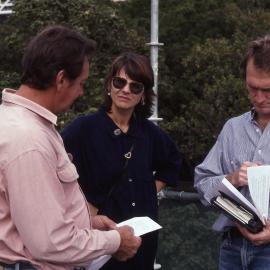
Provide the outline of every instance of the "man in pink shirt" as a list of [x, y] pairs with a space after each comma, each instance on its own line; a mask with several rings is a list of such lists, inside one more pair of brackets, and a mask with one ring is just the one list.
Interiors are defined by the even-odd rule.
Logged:
[[141, 242], [140, 238], [134, 236], [131, 228], [126, 226], [119, 228], [115, 228], [115, 223], [105, 216], [97, 216], [91, 217], [87, 207], [87, 203], [81, 191], [77, 182], [78, 175], [75, 167], [68, 157], [63, 146], [62, 140], [55, 128], [58, 113], [67, 110], [77, 97], [83, 95], [83, 86], [88, 77], [90, 61], [95, 48], [95, 42], [68, 28], [60, 26], [52, 26], [39, 33], [30, 43], [25, 52], [22, 63], [22, 84], [17, 91], [10, 89], [4, 89], [2, 95], [2, 103], [0, 107], [0, 216], [0, 269], [40, 269], [44, 270], [83, 269], [94, 259], [105, 254], [111, 255], [120, 260], [126, 260], [135, 254]]

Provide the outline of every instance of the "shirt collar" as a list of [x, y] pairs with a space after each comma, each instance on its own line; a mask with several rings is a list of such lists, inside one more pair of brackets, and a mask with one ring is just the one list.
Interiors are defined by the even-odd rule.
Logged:
[[44, 118], [50, 122], [55, 125], [57, 125], [57, 116], [45, 108], [34, 102], [28, 99], [21, 96], [15, 94], [17, 90], [15, 90], [7, 88], [2, 91], [2, 101], [4, 102], [16, 104], [16, 105], [21, 106], [35, 113]]
[[247, 121], [248, 121], [253, 124], [258, 125], [256, 118], [257, 113], [256, 112], [255, 108], [253, 107], [246, 115], [246, 117]]
[[250, 121], [256, 121], [256, 112], [254, 106], [251, 110], [250, 115]]

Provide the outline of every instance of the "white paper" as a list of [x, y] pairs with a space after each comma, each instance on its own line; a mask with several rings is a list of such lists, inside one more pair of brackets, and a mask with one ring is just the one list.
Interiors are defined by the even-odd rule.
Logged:
[[251, 202], [246, 199], [226, 178], [225, 177], [222, 181], [223, 185], [218, 189], [223, 192], [236, 201], [241, 204], [245, 205], [247, 208], [248, 209], [254, 212], [259, 217], [263, 224], [265, 224], [265, 221], [263, 217], [260, 213], [254, 206]]
[[117, 227], [121, 227], [122, 226], [127, 225], [133, 228], [134, 230], [134, 235], [136, 236], [140, 236], [149, 232], [157, 230], [162, 228], [160, 225], [148, 217], [144, 216], [146, 217], [135, 217], [117, 224]]
[[99, 258], [93, 260], [86, 268], [86, 270], [97, 270], [101, 268], [111, 257], [111, 255], [105, 255], [98, 257]]
[[247, 170], [248, 179], [248, 183], [250, 194], [254, 204], [259, 211], [263, 217], [267, 219], [268, 215], [269, 206], [269, 202], [270, 180], [270, 166], [268, 165], [263, 165], [265, 166], [248, 167]]
[[[133, 228], [134, 230], [134, 235], [136, 236], [140, 236], [149, 232], [157, 230], [162, 228], [160, 225], [148, 217], [137, 217], [130, 219], [117, 224], [117, 228], [122, 226], [127, 225]], [[101, 268], [111, 257], [111, 255], [105, 255], [93, 260], [86, 268], [86, 270], [97, 270]]]

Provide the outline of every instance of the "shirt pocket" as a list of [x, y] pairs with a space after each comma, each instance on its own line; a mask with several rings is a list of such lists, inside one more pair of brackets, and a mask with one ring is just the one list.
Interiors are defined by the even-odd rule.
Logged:
[[79, 176], [77, 172], [76, 168], [73, 163], [68, 163], [66, 166], [62, 167], [57, 170], [57, 174], [61, 182], [65, 183], [69, 183], [77, 181], [77, 180]]

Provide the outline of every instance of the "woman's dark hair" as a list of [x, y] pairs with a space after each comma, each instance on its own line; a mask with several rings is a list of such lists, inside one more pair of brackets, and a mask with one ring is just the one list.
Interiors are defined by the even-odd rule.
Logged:
[[101, 106], [106, 112], [111, 112], [112, 100], [108, 93], [111, 89], [111, 83], [113, 77], [118, 75], [122, 69], [123, 69], [130, 79], [143, 83], [144, 87], [144, 105], [140, 102], [136, 105], [135, 110], [136, 116], [140, 116], [146, 118], [150, 116], [152, 112], [153, 99], [155, 95], [153, 90], [154, 80], [153, 71], [149, 60], [146, 56], [140, 55], [136, 53], [130, 52], [126, 52], [117, 57], [113, 62], [105, 81], [105, 88], [103, 102]]
[[79, 33], [67, 27], [57, 25], [48, 27], [32, 39], [25, 51], [22, 61], [22, 72], [21, 83], [40, 90], [44, 90], [53, 85], [55, 77], [60, 70], [64, 70], [64, 75], [72, 81], [78, 77], [81, 73], [85, 57], [87, 57], [90, 61], [96, 47], [95, 41], [88, 39]]
[[252, 58], [254, 62], [253, 62], [255, 67], [264, 71], [269, 72], [270, 70], [270, 34], [266, 34], [265, 36], [261, 37], [259, 37], [249, 43], [245, 57], [242, 62], [241, 66], [243, 70], [245, 78], [246, 76], [246, 68], [249, 60]]

